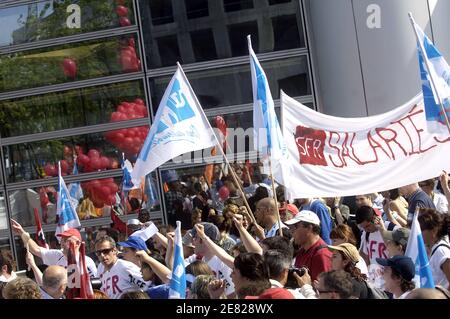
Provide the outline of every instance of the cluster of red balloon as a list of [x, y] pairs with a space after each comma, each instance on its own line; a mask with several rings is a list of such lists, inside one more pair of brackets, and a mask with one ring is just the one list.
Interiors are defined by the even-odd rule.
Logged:
[[[110, 131], [104, 134], [106, 140], [114, 145], [128, 156], [132, 157], [138, 154], [149, 132], [149, 126], [137, 127]], [[111, 113], [111, 122], [114, 122], [147, 117], [148, 113], [147, 108], [142, 99], [136, 99], [132, 102], [123, 102], [119, 104], [115, 112]]]
[[136, 72], [140, 70], [141, 70], [141, 62], [137, 55], [135, 47], [135, 42], [134, 38], [130, 38], [127, 42], [120, 50], [120, 63], [122, 67], [122, 71], [125, 72]]
[[79, 149], [77, 160], [77, 164], [81, 167], [79, 168], [84, 172], [90, 172], [109, 169], [112, 168], [113, 159], [101, 155], [99, 151], [95, 149], [90, 149], [86, 155]]
[[116, 13], [119, 17], [119, 22], [122, 27], [129, 26], [132, 24], [128, 18], [128, 15], [129, 11], [127, 7], [124, 6], [125, 2], [125, 0], [118, 0], [116, 1], [118, 5], [116, 8]]
[[90, 198], [96, 208], [102, 208], [106, 205], [112, 205], [116, 204], [116, 194], [119, 188], [117, 184], [115, 183], [113, 178], [109, 178], [105, 179], [99, 179], [80, 183], [84, 193]]
[[76, 77], [77, 73], [77, 65], [75, 61], [71, 58], [65, 58], [62, 63], [62, 69], [65, 76], [70, 78], [73, 79]]
[[[47, 163], [44, 167], [44, 171], [47, 177], [53, 177], [58, 176], [58, 165], [53, 163]], [[71, 170], [71, 166], [66, 160], [62, 160], [60, 161], [61, 169], [61, 175], [64, 176], [69, 175]]]

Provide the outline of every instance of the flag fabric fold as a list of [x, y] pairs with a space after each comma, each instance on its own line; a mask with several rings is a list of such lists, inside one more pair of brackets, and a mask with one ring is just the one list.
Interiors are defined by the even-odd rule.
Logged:
[[262, 162], [266, 164], [269, 157], [272, 163], [272, 170], [274, 178], [277, 182], [284, 185], [287, 190], [289, 187], [288, 183], [291, 169], [290, 168], [288, 150], [283, 137], [275, 111], [274, 104], [267, 78], [265, 73], [261, 66], [257, 57], [252, 48], [250, 35], [248, 38], [248, 47], [249, 51], [252, 80], [253, 96], [253, 115], [254, 145], [255, 149], [262, 157]]
[[57, 219], [57, 226], [55, 236], [70, 228], [76, 228], [81, 226], [78, 216], [75, 209], [72, 204], [71, 197], [63, 178], [62, 179], [60, 163], [58, 163], [59, 167], [59, 173], [58, 177], [59, 181], [59, 185], [57, 197], [57, 209], [56, 213]]
[[133, 183], [139, 184], [142, 177], [148, 174], [164, 163], [173, 158], [182, 154], [211, 147], [216, 144], [214, 133], [189, 83], [180, 65], [178, 67], [167, 88], [158, 108], [154, 121], [144, 143], [135, 165], [131, 174]]
[[36, 208], [34, 209], [34, 213], [36, 228], [36, 242], [39, 246], [44, 248], [49, 249], [49, 247], [45, 239], [45, 235], [42, 228], [41, 222], [39, 216], [38, 209]]
[[416, 275], [414, 279], [417, 288], [434, 288], [435, 286], [428, 258], [427, 252], [422, 235], [420, 225], [418, 219], [418, 209], [414, 215], [406, 250], [405, 255], [411, 258], [415, 264], [416, 270]]
[[175, 247], [174, 254], [173, 269], [171, 277], [169, 292], [169, 299], [186, 299], [186, 278], [184, 260], [182, 243], [181, 228], [181, 221], [176, 222], [177, 227], [175, 231]]
[[[418, 45], [418, 56], [419, 64], [425, 108], [425, 112], [428, 130], [434, 133], [440, 133], [447, 134], [450, 130], [447, 126], [450, 115], [450, 67], [442, 55], [423, 31], [415, 22], [411, 16], [412, 24], [417, 37]], [[441, 102], [445, 110], [444, 113]]]

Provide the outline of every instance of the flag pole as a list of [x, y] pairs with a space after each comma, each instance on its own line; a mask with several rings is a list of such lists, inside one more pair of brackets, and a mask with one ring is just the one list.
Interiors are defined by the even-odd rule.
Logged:
[[433, 78], [431, 75], [430, 66], [429, 67], [428, 57], [423, 46], [422, 40], [421, 42], [415, 26], [415, 24], [416, 24], [411, 12], [409, 12], [408, 15], [413, 28], [416, 39], [422, 53], [424, 62], [426, 66], [434, 91], [438, 100], [446, 121], [446, 124], [448, 129], [449, 135], [450, 133], [450, 126], [449, 119], [448, 119], [446, 111], [441, 98], [439, 94], [437, 94], [437, 88]]
[[[249, 205], [245, 195], [242, 189], [240, 184], [237, 179], [234, 171], [223, 149], [221, 144], [218, 139], [211, 126], [209, 123], [208, 119], [205, 114], [202, 107], [200, 107], [201, 114], [202, 116], [206, 121], [210, 127], [212, 132], [218, 148], [224, 159], [226, 163], [230, 169], [232, 177], [240, 192], [246, 206], [253, 220], [257, 220], [256, 219]], [[194, 93], [194, 92], [189, 81], [188, 81], [183, 69], [182, 68], [179, 62], [177, 62], [177, 65], [180, 70], [183, 77], [185, 78], [191, 92]], [[197, 98], [196, 94], [192, 94], [196, 102], [199, 106], [201, 105]]]
[[279, 212], [278, 203], [275, 187], [275, 183], [272, 171], [272, 166], [270, 152], [269, 153], [269, 167], [271, 178], [271, 183], [275, 205], [277, 214], [277, 218], [279, 226], [279, 230], [280, 236], [283, 236], [283, 233], [281, 225], [281, 220]]

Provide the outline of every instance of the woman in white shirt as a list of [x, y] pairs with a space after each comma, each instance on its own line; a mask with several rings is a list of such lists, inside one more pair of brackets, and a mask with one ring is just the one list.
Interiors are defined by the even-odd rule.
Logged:
[[421, 209], [419, 213], [418, 220], [420, 224], [425, 245], [429, 248], [429, 261], [433, 276], [434, 284], [442, 286], [448, 289], [450, 280], [450, 245], [448, 237], [450, 230], [450, 215], [446, 214], [444, 215], [439, 213], [433, 209]]

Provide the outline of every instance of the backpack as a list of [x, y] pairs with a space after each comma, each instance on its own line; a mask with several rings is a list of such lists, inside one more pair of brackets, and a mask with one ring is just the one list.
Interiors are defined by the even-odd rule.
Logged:
[[363, 282], [366, 284], [366, 285], [368, 293], [367, 294], [367, 299], [389, 299], [388, 295], [381, 289], [374, 286], [366, 281]]

